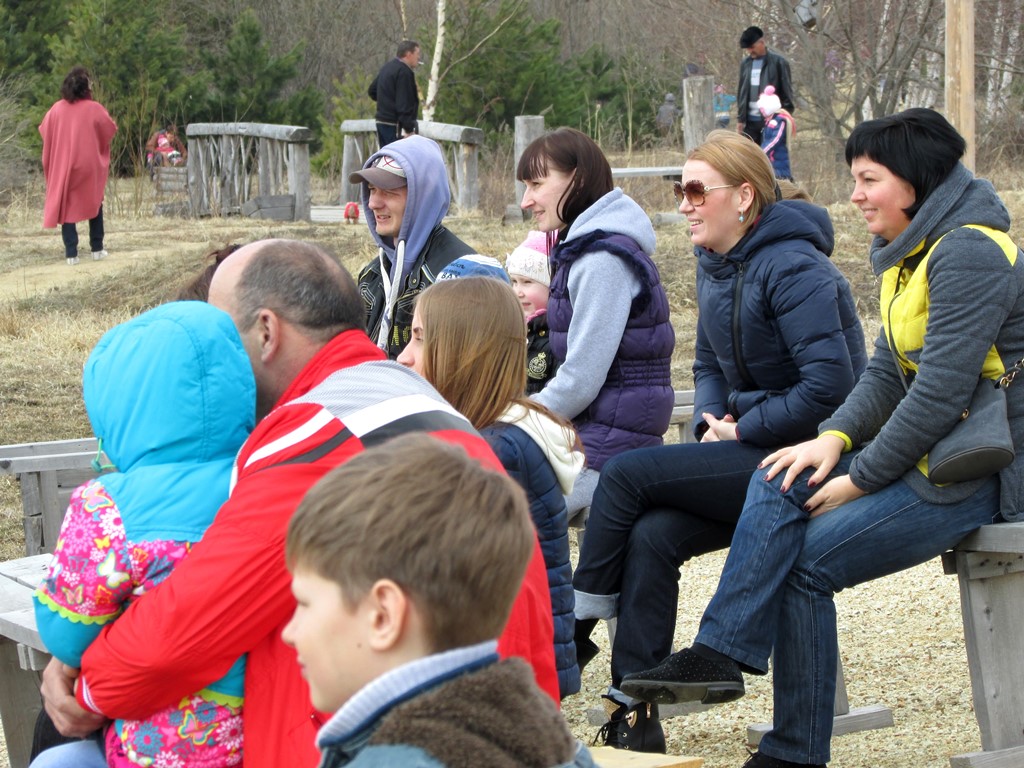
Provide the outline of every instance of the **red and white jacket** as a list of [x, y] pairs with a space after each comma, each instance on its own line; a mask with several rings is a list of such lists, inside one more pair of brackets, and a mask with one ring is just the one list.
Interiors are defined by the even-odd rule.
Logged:
[[[318, 758], [314, 740], [319, 722], [293, 652], [279, 637], [295, 607], [284, 559], [284, 545], [289, 518], [308, 489], [327, 472], [367, 447], [406, 432], [425, 431], [440, 439], [462, 445], [472, 457], [501, 472], [501, 466], [487, 444], [458, 413], [416, 374], [389, 360], [358, 330], [339, 334], [314, 356], [242, 447], [236, 462], [234, 489], [203, 538], [170, 577], [101, 633], [85, 654], [77, 695], [81, 705], [111, 717], [142, 718], [221, 677], [241, 654], [247, 654], [244, 725], [246, 768], [316, 765]], [[557, 702], [559, 697], [553, 650], [552, 613], [544, 563], [538, 543], [498, 649], [505, 656], [521, 656], [533, 667], [538, 684]], [[396, 482], [414, 482], [416, 478], [396, 478]]]

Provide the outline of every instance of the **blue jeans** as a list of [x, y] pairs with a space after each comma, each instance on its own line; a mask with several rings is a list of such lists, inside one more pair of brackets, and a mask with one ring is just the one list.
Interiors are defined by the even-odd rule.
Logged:
[[89, 739], [82, 741], [78, 741], [49, 748], [40, 753], [31, 763], [29, 768], [107, 768], [107, 761], [103, 750], [95, 740]]
[[734, 527], [742, 509], [749, 477], [768, 450], [732, 442], [669, 445], [637, 449], [614, 457], [603, 466], [593, 499], [579, 562], [573, 581], [576, 594], [576, 618], [619, 618], [612, 650], [612, 684], [617, 687], [623, 675], [651, 668], [670, 653], [675, 626], [681, 565], [694, 556], [728, 547]]
[[[89, 220], [89, 231], [90, 247], [93, 252], [102, 251], [104, 238], [103, 209], [101, 205], [95, 217]], [[77, 257], [79, 240], [76, 223], [62, 223], [61, 228], [62, 239], [65, 247], [65, 256], [69, 258]]]
[[[725, 654], [748, 669], [765, 671], [774, 645], [774, 728], [762, 738], [759, 749], [768, 756], [803, 764], [817, 764], [829, 761], [838, 651], [834, 594], [842, 589], [910, 568], [940, 555], [981, 525], [999, 520], [999, 481], [994, 477], [967, 500], [949, 505], [924, 502], [902, 480], [810, 520], [801, 505], [815, 492], [807, 487], [808, 470], [783, 495], [779, 490], [782, 474], [768, 484], [759, 472], [751, 479], [747, 498], [716, 593], [705, 612], [696, 640]], [[832, 475], [845, 474], [855, 452], [844, 455]]]

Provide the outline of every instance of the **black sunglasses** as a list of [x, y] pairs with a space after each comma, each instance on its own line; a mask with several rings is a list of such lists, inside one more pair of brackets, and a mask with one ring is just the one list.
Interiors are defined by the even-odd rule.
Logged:
[[698, 180], [689, 180], [684, 183], [677, 181], [673, 181], [673, 191], [677, 203], [682, 204], [684, 198], [694, 207], [701, 207], [705, 202], [706, 194], [710, 191], [718, 189], [734, 187], [738, 185], [721, 185], [708, 187]]

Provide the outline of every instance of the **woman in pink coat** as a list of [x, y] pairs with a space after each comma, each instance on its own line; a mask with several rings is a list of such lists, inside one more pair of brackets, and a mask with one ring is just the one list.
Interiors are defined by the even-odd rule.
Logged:
[[44, 228], [53, 228], [60, 224], [67, 262], [71, 266], [78, 263], [78, 236], [76, 222], [89, 220], [89, 237], [93, 260], [103, 259], [107, 254], [103, 245], [104, 232], [102, 210], [103, 197], [109, 171], [111, 141], [118, 127], [103, 106], [93, 100], [89, 72], [83, 67], [74, 67], [66, 77], [61, 88], [62, 98], [51, 107], [39, 128], [43, 142], [42, 164], [46, 183], [46, 194], [44, 210]]

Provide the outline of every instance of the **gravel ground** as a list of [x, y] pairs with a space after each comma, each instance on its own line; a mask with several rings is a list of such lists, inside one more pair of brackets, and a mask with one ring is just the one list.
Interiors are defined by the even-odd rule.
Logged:
[[[951, 755], [980, 750], [980, 739], [973, 709], [963, 636], [956, 576], [944, 575], [938, 559], [913, 569], [842, 592], [837, 597], [840, 649], [851, 708], [879, 704], [892, 708], [895, 727], [834, 737], [831, 768], [945, 768]], [[747, 694], [740, 701], [664, 721], [669, 753], [703, 757], [705, 768], [739, 768], [745, 759], [746, 726], [770, 721], [772, 706], [770, 676], [746, 678]], [[700, 616], [714, 590], [724, 559], [724, 552], [701, 557], [683, 567], [676, 638], [677, 646], [687, 646], [695, 633]], [[608, 637], [600, 628], [593, 634], [603, 651], [584, 671], [583, 691], [564, 702], [563, 709], [575, 735], [589, 743], [599, 730], [587, 722], [587, 709], [598, 706], [609, 679]]]

